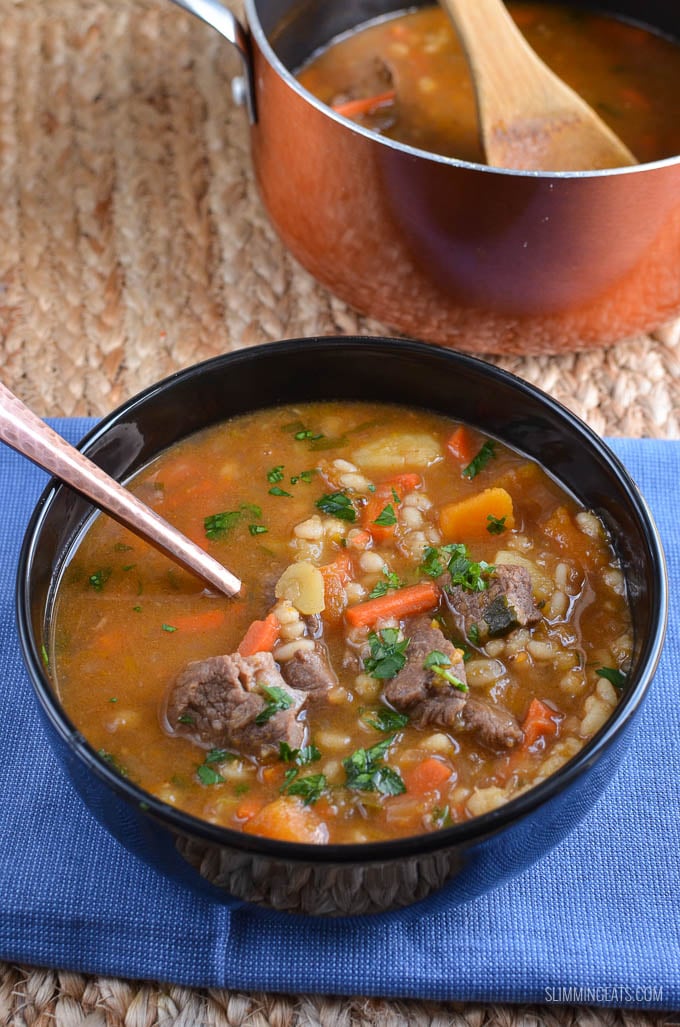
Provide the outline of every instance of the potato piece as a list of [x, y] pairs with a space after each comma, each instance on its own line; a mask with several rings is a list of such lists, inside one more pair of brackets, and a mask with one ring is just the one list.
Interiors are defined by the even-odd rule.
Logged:
[[283, 573], [276, 584], [275, 594], [278, 599], [287, 599], [303, 615], [320, 614], [325, 608], [324, 594], [324, 578], [319, 568], [306, 561], [291, 564]]
[[352, 459], [363, 471], [376, 472], [400, 471], [411, 468], [426, 468], [441, 458], [442, 454], [438, 441], [431, 435], [424, 433], [395, 433], [382, 439], [368, 443], [353, 452]]

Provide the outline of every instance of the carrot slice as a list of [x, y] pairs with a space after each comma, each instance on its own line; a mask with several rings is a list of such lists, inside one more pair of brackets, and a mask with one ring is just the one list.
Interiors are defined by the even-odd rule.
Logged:
[[477, 451], [476, 445], [469, 430], [461, 424], [452, 434], [447, 442], [447, 447], [454, 457], [464, 465], [468, 465], [473, 459]]
[[172, 616], [172, 625], [182, 631], [199, 633], [207, 631], [215, 630], [223, 626], [226, 620], [226, 611], [218, 608], [201, 611], [196, 613], [177, 616]]
[[237, 650], [241, 656], [246, 657], [259, 652], [271, 651], [276, 643], [279, 633], [279, 623], [274, 614], [270, 613], [265, 620], [253, 622], [247, 630]]
[[403, 772], [403, 778], [406, 786], [407, 792], [421, 795], [440, 788], [444, 783], [450, 779], [452, 772], [451, 766], [434, 757], [427, 757], [415, 766]]
[[347, 554], [342, 554], [334, 562], [324, 565], [319, 568], [324, 581], [324, 607], [325, 617], [332, 622], [339, 621], [347, 605], [347, 597], [345, 591], [345, 585], [352, 579], [352, 564], [351, 557]]
[[340, 104], [332, 105], [332, 109], [337, 113], [348, 118], [352, 118], [363, 114], [370, 113], [374, 110], [381, 107], [386, 106], [393, 102], [396, 97], [396, 90], [387, 90], [389, 91], [369, 97], [350, 100]]
[[294, 797], [282, 796], [268, 803], [246, 822], [243, 828], [244, 832], [285, 841], [322, 844], [328, 840], [328, 829], [313, 810]]
[[396, 617], [400, 618], [432, 610], [439, 604], [440, 590], [433, 581], [424, 581], [419, 583], [389, 592], [382, 596], [351, 606], [346, 613], [346, 618], [351, 627], [372, 626], [381, 618]]
[[522, 726], [524, 734], [523, 748], [527, 749], [532, 747], [540, 736], [549, 737], [556, 735], [558, 728], [558, 722], [555, 711], [539, 699], [533, 698]]
[[457, 542], [488, 537], [488, 528], [496, 521], [503, 520], [503, 525], [507, 530], [515, 526], [512, 497], [505, 489], [494, 487], [460, 501], [443, 506], [440, 511], [439, 522], [444, 540]]
[[390, 525], [377, 524], [376, 521], [387, 507], [391, 505], [393, 509], [399, 505], [407, 493], [416, 489], [422, 485], [422, 480], [419, 474], [412, 472], [397, 475], [378, 484], [375, 492], [369, 498], [363, 508], [361, 517], [362, 527], [370, 533], [374, 541], [383, 544], [390, 541], [394, 535], [396, 524]]

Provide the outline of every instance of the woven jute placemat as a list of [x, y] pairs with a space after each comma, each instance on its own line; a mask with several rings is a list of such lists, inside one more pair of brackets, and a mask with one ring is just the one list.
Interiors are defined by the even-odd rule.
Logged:
[[[214, 33], [164, 0], [0, 0], [0, 346], [3, 380], [41, 415], [102, 415], [153, 381], [200, 359], [270, 340], [320, 334], [392, 334], [386, 326], [362, 317], [326, 292], [283, 250], [260, 205], [251, 172], [245, 115], [232, 101], [230, 79], [239, 69], [235, 55]], [[554, 1007], [480, 1006], [205, 991], [0, 964], [0, 1024], [108, 1027], [161, 1024], [212, 1025], [318, 1024], [328, 1027], [410, 1024], [504, 1025], [632, 1025], [664, 1022], [651, 1014]], [[601, 433], [675, 437], [680, 435], [679, 321], [652, 334], [626, 340], [606, 350], [552, 357], [511, 357], [489, 354], [489, 358], [554, 394]]]

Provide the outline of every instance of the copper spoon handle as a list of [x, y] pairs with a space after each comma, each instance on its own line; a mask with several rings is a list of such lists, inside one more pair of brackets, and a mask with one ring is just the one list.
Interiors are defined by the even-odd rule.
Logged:
[[237, 594], [242, 586], [240, 580], [111, 477], [49, 427], [0, 382], [0, 440], [92, 501], [95, 505], [185, 568], [229, 596]]

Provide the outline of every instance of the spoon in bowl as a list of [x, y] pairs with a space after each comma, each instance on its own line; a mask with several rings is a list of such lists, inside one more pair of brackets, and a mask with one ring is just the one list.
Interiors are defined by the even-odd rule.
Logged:
[[458, 33], [472, 72], [483, 143], [488, 164], [494, 167], [552, 172], [608, 169], [638, 164], [633, 154], [585, 101], [548, 68], [526, 41], [501, 0], [439, 0]]
[[4, 385], [0, 382], [0, 440], [89, 499], [99, 508], [183, 567], [228, 596], [235, 596], [241, 589], [241, 581], [197, 545], [176, 529], [50, 428]]

